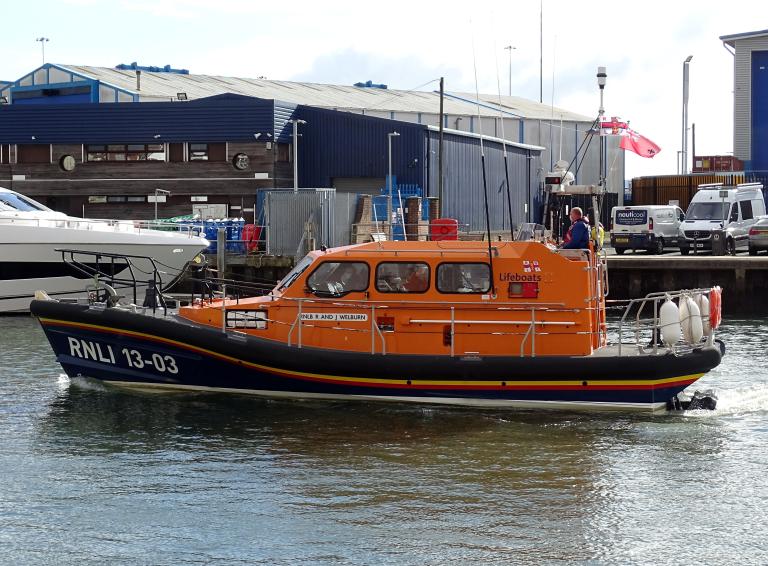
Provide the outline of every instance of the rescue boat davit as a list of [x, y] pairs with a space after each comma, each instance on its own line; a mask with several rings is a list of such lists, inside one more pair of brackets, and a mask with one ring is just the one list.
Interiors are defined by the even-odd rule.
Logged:
[[495, 407], [581, 409], [661, 410], [679, 407], [678, 394], [720, 363], [722, 353], [713, 336], [721, 318], [719, 288], [658, 293], [630, 302], [620, 320], [612, 320], [610, 333], [606, 321], [607, 274], [604, 258], [592, 250], [562, 250], [544, 241], [483, 242], [439, 241], [435, 242], [376, 242], [311, 252], [266, 296], [238, 299], [226, 296], [199, 297], [173, 315], [158, 316], [153, 308], [92, 300], [85, 305], [42, 299], [31, 304], [65, 372], [127, 386], [243, 392], [269, 397], [373, 400]]

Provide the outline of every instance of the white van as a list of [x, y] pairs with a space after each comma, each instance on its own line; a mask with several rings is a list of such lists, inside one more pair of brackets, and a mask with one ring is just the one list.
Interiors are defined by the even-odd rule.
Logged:
[[757, 217], [766, 213], [766, 208], [761, 183], [748, 183], [735, 186], [725, 186], [721, 183], [715, 184], [700, 185], [687, 210], [686, 219], [682, 224], [679, 245], [681, 254], [686, 255], [692, 250], [712, 250], [712, 230], [724, 230], [725, 248], [728, 254], [735, 254], [739, 248], [747, 248], [749, 229], [757, 222]]
[[611, 215], [612, 220], [611, 243], [617, 254], [623, 254], [626, 249], [643, 249], [651, 253], [662, 254], [665, 247], [677, 247], [681, 224], [686, 216], [681, 209], [673, 205], [649, 205], [645, 206], [633, 206], [613, 207]]

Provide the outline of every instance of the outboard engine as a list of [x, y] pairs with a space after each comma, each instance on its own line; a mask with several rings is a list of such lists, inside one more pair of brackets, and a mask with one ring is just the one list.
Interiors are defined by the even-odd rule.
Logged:
[[697, 390], [690, 399], [681, 399], [678, 394], [667, 402], [667, 409], [670, 411], [707, 410], [716, 410], [717, 398], [713, 391], [709, 390], [702, 392]]

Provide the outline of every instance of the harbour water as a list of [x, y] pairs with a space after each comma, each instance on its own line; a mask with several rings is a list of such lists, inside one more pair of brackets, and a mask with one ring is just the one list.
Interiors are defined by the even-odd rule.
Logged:
[[125, 391], [63, 376], [37, 323], [29, 317], [4, 319], [0, 374], [0, 564], [441, 564], [451, 562], [482, 564], [763, 564], [768, 562], [768, 360], [765, 351], [767, 325], [759, 320], [726, 320], [720, 334], [729, 349], [723, 364], [698, 383], [700, 389], [714, 388], [720, 399], [717, 411], [664, 416], [607, 414], [519, 413], [376, 404], [265, 401], [250, 397], [177, 393], [150, 394]]

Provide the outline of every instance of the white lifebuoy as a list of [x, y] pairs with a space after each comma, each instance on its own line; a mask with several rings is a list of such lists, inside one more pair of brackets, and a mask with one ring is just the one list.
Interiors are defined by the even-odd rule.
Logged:
[[697, 344], [701, 339], [703, 335], [703, 328], [700, 309], [694, 300], [689, 296], [683, 296], [680, 300], [680, 320], [683, 336], [686, 342], [693, 344]]
[[659, 318], [662, 341], [668, 346], [672, 346], [680, 340], [681, 335], [680, 314], [680, 310], [676, 304], [671, 300], [667, 299], [660, 308], [659, 314]]
[[712, 331], [710, 323], [710, 307], [709, 300], [705, 294], [698, 294], [695, 299], [701, 315], [703, 331], [704, 336], [710, 336]]

